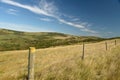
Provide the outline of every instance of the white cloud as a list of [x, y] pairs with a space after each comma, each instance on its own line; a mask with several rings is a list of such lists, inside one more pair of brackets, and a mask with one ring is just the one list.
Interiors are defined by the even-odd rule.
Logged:
[[93, 34], [98, 34], [98, 32], [96, 32], [96, 31], [85, 28], [81, 29], [83, 31], [89, 32]]
[[84, 26], [80, 25], [70, 22], [66, 21], [63, 19], [58, 18], [59, 21], [65, 24], [72, 26], [79, 28], [84, 28]]
[[67, 21], [59, 16], [62, 14], [59, 13], [57, 8], [54, 4], [53, 2], [49, 2], [49, 3], [45, 0], [41, 0], [39, 4], [39, 6], [32, 6], [19, 3], [12, 0], [1, 0], [1, 2], [11, 5], [25, 9], [37, 14], [51, 17], [56, 19], [61, 23], [63, 23], [70, 26], [79, 28], [79, 29], [83, 31], [92, 33], [96, 33], [96, 31], [86, 28], [86, 26], [84, 25], [75, 23], [70, 21]]
[[29, 25], [16, 24], [12, 23], [0, 22], [0, 28], [7, 29], [15, 30], [20, 31], [35, 32], [33, 31], [41, 32], [39, 31], [44, 32], [42, 31], [47, 32], [53, 32], [51, 30], [41, 29], [43, 28], [36, 27]]
[[19, 12], [17, 10], [13, 9], [9, 9], [9, 11], [14, 12]]
[[42, 14], [48, 16], [52, 16], [46, 12], [38, 7], [37, 6], [33, 6], [25, 5], [15, 2], [12, 0], [1, 0], [1, 2], [12, 5], [18, 7], [26, 9], [33, 12], [37, 14]]
[[18, 11], [14, 9], [8, 9], [7, 12], [8, 14], [17, 15], [17, 13]]
[[40, 20], [50, 22], [52, 21], [52, 19], [46, 18], [39, 18]]
[[66, 14], [62, 13], [61, 15], [68, 18], [72, 19], [76, 17], [74, 16], [73, 16]]
[[54, 5], [54, 2], [50, 2], [49, 4], [46, 0], [41, 0], [39, 3], [39, 8], [47, 13], [52, 15], [53, 16], [59, 14], [58, 12], [58, 8]]
[[[86, 29], [84, 25], [86, 25], [86, 24], [82, 25], [70, 22], [66, 21], [62, 19], [58, 19], [59, 21], [65, 24], [76, 27], [77, 28], [79, 28], [83, 31], [93, 33], [99, 33], [93, 30], [91, 30], [87, 28]], [[88, 25], [89, 24], [87, 24], [87, 25]]]

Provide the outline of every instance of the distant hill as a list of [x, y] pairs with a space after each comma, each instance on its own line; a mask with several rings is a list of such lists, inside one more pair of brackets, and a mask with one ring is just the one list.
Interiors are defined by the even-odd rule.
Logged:
[[11, 30], [4, 29], [0, 29], [0, 49], [1, 51], [12, 50], [20, 50], [27, 49], [31, 46], [35, 46], [37, 48], [45, 48], [57, 46], [64, 45], [79, 44], [84, 41], [85, 42], [96, 42], [104, 40], [104, 38], [97, 37], [91, 36], [75, 36], [61, 33], [49, 32], [23, 32]]

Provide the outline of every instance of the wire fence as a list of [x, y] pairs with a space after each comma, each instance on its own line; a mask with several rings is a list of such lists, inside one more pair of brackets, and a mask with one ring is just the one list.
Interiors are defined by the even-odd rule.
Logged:
[[[67, 58], [72, 58], [70, 57], [74, 55], [69, 55], [69, 53], [75, 54], [76, 56], [80, 55], [81, 59], [83, 60], [87, 57], [91, 56], [93, 54], [99, 53], [101, 51], [105, 51], [103, 52], [107, 51], [105, 52], [112, 50], [112, 48], [113, 48], [120, 45], [120, 40], [118, 39], [114, 39], [116, 40], [108, 40], [96, 43], [88, 44], [87, 45], [84, 41], [83, 45], [79, 45], [71, 46], [62, 47], [62, 46], [58, 48], [54, 48], [54, 51], [53, 48], [47, 49], [47, 52], [46, 49], [42, 49], [38, 50], [37, 51], [35, 54], [35, 63], [34, 61], [35, 66], [35, 70], [37, 70], [37, 69], [45, 66], [46, 65], [48, 64], [46, 63], [50, 64], [49, 62], [53, 62], [52, 61], [55, 63], [60, 62], [60, 59], [61, 59], [62, 62], [63, 61], [69, 59]], [[12, 68], [8, 69], [6, 69], [4, 75], [9, 75], [13, 74], [12, 76], [16, 75], [17, 74], [19, 75], [26, 76], [28, 75], [28, 63], [30, 59], [28, 59], [28, 51], [24, 51], [26, 52], [20, 53], [18, 54], [19, 53], [15, 53], [13, 54], [12, 52], [12, 56], [8, 56], [9, 55], [11, 54], [6, 54], [5, 53], [5, 57], [6, 55], [9, 57], [13, 57], [9, 59], [11, 59], [11, 61], [9, 60], [3, 61], [3, 63], [1, 58], [0, 61], [0, 69], [3, 66], [13, 66]], [[47, 60], [43, 62], [42, 63], [43, 59], [46, 59], [46, 57], [50, 57], [49, 60]], [[62, 59], [58, 55], [61, 54], [59, 55], [63, 54], [64, 55]], [[16, 60], [13, 63], [12, 60], [14, 60], [14, 57]], [[18, 55], [18, 58], [15, 58], [16, 56], [17, 55]], [[32, 76], [34, 75], [34, 71], [32, 74], [33, 74]], [[35, 79], [30, 79], [28, 80], [33, 80]], [[3, 54], [1, 55], [0, 56], [3, 56], [4, 54]], [[8, 72], [10, 73], [6, 73], [6, 71]], [[24, 78], [27, 79], [29, 79], [27, 78], [29, 77]], [[6, 64], [10, 63], [9, 64], [9, 65]], [[15, 71], [14, 70], [16, 70], [16, 74]], [[52, 64], [54, 63], [51, 63], [51, 65]], [[57, 55], [57, 58], [56, 57]], [[67, 59], [64, 59], [65, 58]]]

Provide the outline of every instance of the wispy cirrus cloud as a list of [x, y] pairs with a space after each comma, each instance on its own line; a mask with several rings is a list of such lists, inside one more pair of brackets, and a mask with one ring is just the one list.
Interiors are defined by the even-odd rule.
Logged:
[[87, 29], [87, 25], [82, 25], [82, 23], [79, 24], [71, 21], [68, 21], [63, 18], [61, 18], [61, 14], [62, 15], [58, 10], [58, 9], [54, 4], [54, 2], [49, 2], [49, 4], [46, 0], [42, 0], [39, 2], [39, 6], [34, 5], [34, 6], [27, 5], [16, 2], [12, 0], [1, 0], [1, 2], [11, 5], [25, 9], [37, 14], [46, 16], [51, 17], [57, 20], [61, 23], [63, 23], [70, 26], [78, 28], [82, 31], [88, 32], [91, 33], [97, 33], [97, 32], [88, 28]]
[[46, 12], [38, 7], [37, 6], [33, 6], [21, 4], [12, 0], [1, 0], [1, 2], [11, 5], [25, 9], [26, 9], [33, 12], [37, 14], [43, 14], [41, 15], [52, 16]]
[[20, 31], [26, 31], [24, 32], [28, 31], [26, 32], [32, 32], [37, 31], [37, 32], [41, 31], [42, 33], [42, 31], [47, 32], [53, 32], [53, 31], [40, 28], [29, 25], [21, 24], [17, 24], [4, 22], [0, 22], [0, 28], [7, 29], [15, 30]]
[[[60, 14], [57, 7], [54, 5], [54, 2], [49, 2], [49, 3], [45, 0], [40, 0], [39, 4], [38, 8], [39, 6], [39, 10], [40, 9], [51, 15], [52, 17], [56, 17], [59, 16]], [[56, 15], [57, 15], [58, 16], [56, 16]]]
[[42, 21], [50, 22], [54, 20], [47, 18], [46, 18], [38, 18]]
[[8, 14], [17, 15], [18, 10], [12, 9], [8, 9], [7, 12]]

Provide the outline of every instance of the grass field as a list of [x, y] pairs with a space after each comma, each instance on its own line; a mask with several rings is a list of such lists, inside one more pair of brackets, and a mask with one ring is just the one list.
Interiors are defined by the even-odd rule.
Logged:
[[[82, 50], [82, 45], [76, 45], [62, 46], [51, 48], [41, 49], [37, 49], [36, 53], [35, 54], [35, 80], [120, 80], [120, 41], [118, 38], [117, 40], [117, 44], [115, 47], [114, 40], [108, 40], [108, 49], [106, 52], [105, 45], [105, 41], [100, 42], [96, 43], [85, 44], [85, 59], [83, 60], [81, 60]], [[27, 73], [28, 51], [29, 50], [22, 50], [18, 51], [4, 51], [0, 52], [0, 80], [26, 80]]]
[[49, 32], [23, 32], [10, 30], [4, 29], [0, 29], [0, 51], [4, 51], [17, 50], [26, 50], [29, 48], [27, 47], [34, 46], [38, 49], [46, 48], [51, 47], [67, 45], [80, 44], [84, 41], [91, 43], [93, 42], [97, 42], [105, 40], [106, 39], [98, 37], [90, 36], [75, 36], [61, 33]]

